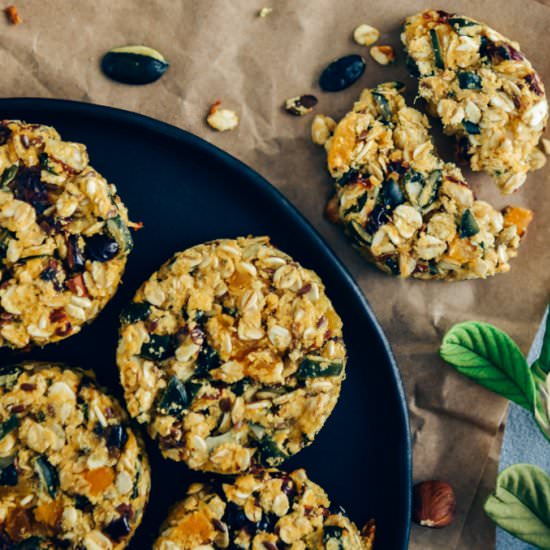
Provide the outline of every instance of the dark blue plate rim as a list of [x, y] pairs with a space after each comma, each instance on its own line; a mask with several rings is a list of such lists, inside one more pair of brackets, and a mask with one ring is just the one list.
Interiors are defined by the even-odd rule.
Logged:
[[235, 157], [194, 134], [165, 122], [134, 112], [109, 106], [62, 99], [26, 97], [0, 98], [0, 114], [3, 108], [25, 111], [27, 109], [50, 111], [70, 110], [71, 112], [97, 115], [110, 119], [116, 118], [124, 123], [137, 125], [192, 146], [220, 159], [234, 170], [243, 174], [243, 179], [250, 182], [257, 187], [272, 200], [282, 204], [307, 235], [325, 250], [335, 268], [346, 281], [358, 301], [366, 312], [387, 358], [399, 403], [399, 414], [403, 430], [402, 447], [404, 451], [405, 473], [404, 517], [396, 518], [396, 522], [400, 521], [404, 527], [404, 550], [408, 547], [410, 532], [412, 482], [412, 453], [407, 402], [402, 381], [394, 354], [381, 326], [362, 291], [347, 268], [319, 233], [297, 208], [276, 188], [257, 172]]

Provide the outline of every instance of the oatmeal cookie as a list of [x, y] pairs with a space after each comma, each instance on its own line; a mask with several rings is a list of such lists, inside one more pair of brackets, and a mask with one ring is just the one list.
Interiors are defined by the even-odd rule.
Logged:
[[429, 125], [426, 116], [405, 104], [400, 83], [390, 82], [364, 91], [352, 111], [341, 120], [326, 144], [329, 170], [336, 181], [336, 192], [326, 208], [329, 217], [342, 224], [361, 253], [384, 271], [404, 277], [453, 280], [485, 277], [510, 270], [509, 260], [516, 255], [520, 241], [533, 215], [526, 209], [510, 207], [500, 212], [484, 201], [476, 200], [473, 191], [465, 181], [459, 168], [451, 163], [446, 163], [437, 156], [428, 131]]
[[0, 124], [0, 251], [1, 271], [0, 300], [0, 345], [19, 349], [31, 344], [40, 346], [63, 339], [78, 332], [84, 324], [93, 320], [114, 294], [119, 284], [132, 243], [127, 212], [114, 188], [88, 164], [88, 155], [83, 144], [62, 141], [58, 133], [51, 127], [17, 121], [5, 121]]
[[543, 83], [531, 64], [520, 51], [519, 45], [482, 23], [472, 19], [438, 10], [427, 10], [406, 19], [401, 37], [409, 56], [409, 68], [419, 79], [418, 94], [426, 100], [431, 113], [441, 119], [445, 132], [456, 137], [458, 151], [463, 160], [468, 160], [473, 170], [486, 172], [492, 176], [504, 193], [511, 193], [523, 185], [528, 172], [540, 168], [545, 162], [545, 156], [537, 147], [548, 118], [548, 106]]
[[332, 506], [326, 494], [321, 487], [309, 480], [305, 471], [301, 469], [288, 473], [273, 469], [259, 469], [240, 476], [228, 483], [194, 484], [189, 487], [186, 498], [175, 506], [161, 528], [160, 535], [153, 546], [154, 550], [189, 550], [197, 548], [221, 549], [226, 548], [244, 548], [273, 550], [277, 548], [343, 550], [371, 550], [374, 537], [374, 526], [369, 522], [361, 535], [357, 528], [340, 507]]
[[100, 390], [89, 373], [76, 369], [70, 369], [60, 364], [26, 363], [18, 365], [0, 367], [0, 548], [11, 548], [111, 550], [125, 548], [141, 520], [150, 489], [149, 467], [142, 443], [130, 427], [128, 416], [117, 401]]
[[186, 462], [190, 468], [221, 473], [245, 472], [253, 462], [275, 466], [311, 442], [335, 406], [345, 372], [346, 352], [342, 336], [342, 323], [325, 293], [323, 284], [315, 273], [302, 267], [286, 254], [272, 246], [267, 237], [219, 240], [199, 245], [177, 254], [146, 281], [123, 314], [117, 358], [129, 413], [141, 423], [147, 423], [151, 437], [156, 438], [165, 457]]

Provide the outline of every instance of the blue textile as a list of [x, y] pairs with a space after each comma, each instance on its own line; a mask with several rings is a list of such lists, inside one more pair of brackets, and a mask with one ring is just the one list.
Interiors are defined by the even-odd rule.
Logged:
[[[526, 410], [512, 403], [510, 407], [504, 437], [500, 460], [500, 470], [516, 463], [531, 463], [539, 466], [550, 473], [550, 444], [540, 432], [531, 414]], [[501, 529], [497, 527], [496, 550], [530, 550], [534, 547], [516, 539]], [[528, 358], [530, 363], [538, 357], [540, 350], [545, 323], [543, 322], [536, 336]]]

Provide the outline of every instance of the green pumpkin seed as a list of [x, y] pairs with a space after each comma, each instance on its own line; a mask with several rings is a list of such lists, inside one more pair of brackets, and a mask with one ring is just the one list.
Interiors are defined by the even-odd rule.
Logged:
[[480, 231], [479, 226], [474, 216], [469, 209], [465, 210], [461, 219], [460, 230], [460, 238], [470, 237], [476, 234]]
[[15, 164], [4, 170], [0, 179], [0, 185], [4, 188], [6, 188], [9, 183], [14, 179], [18, 171], [19, 165]]
[[481, 77], [477, 74], [472, 72], [462, 71], [458, 73], [459, 85], [461, 89], [468, 89], [473, 90], [477, 89], [478, 90], [482, 88], [482, 81]]
[[433, 49], [434, 53], [435, 64], [437, 68], [444, 70], [445, 66], [444, 62], [437, 32], [435, 29], [430, 29], [430, 35]]
[[147, 84], [155, 81], [162, 77], [170, 65], [159, 52], [149, 47], [138, 45], [113, 48], [104, 55], [101, 64], [102, 70], [109, 78], [123, 83], [132, 84]]
[[108, 233], [115, 239], [121, 250], [125, 253], [131, 252], [133, 245], [133, 240], [127, 225], [120, 216], [116, 216], [107, 220], [106, 225]]
[[338, 376], [342, 373], [344, 365], [342, 361], [332, 361], [323, 357], [309, 356], [303, 359], [298, 370], [296, 375], [298, 379], [303, 380], [310, 378], [325, 377]]
[[36, 470], [43, 485], [45, 487], [52, 499], [55, 499], [59, 485], [59, 477], [56, 468], [43, 456], [39, 456], [36, 460]]

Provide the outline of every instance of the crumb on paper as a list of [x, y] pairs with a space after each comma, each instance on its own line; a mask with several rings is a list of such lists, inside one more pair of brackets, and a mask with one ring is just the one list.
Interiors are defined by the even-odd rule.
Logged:
[[297, 96], [286, 100], [285, 105], [285, 110], [289, 113], [295, 116], [303, 116], [307, 114], [311, 113], [314, 107], [318, 102], [317, 98], [314, 95], [306, 94], [301, 96]]
[[7, 17], [9, 22], [13, 25], [17, 25], [21, 23], [23, 21], [15, 5], [10, 5], [4, 9], [4, 11]]
[[313, 143], [320, 146], [324, 146], [330, 138], [336, 126], [336, 122], [332, 118], [318, 113], [313, 119], [311, 129], [311, 136]]
[[369, 51], [372, 58], [380, 65], [385, 66], [393, 63], [396, 59], [396, 55], [395, 51], [393, 47], [389, 45], [381, 45], [377, 46], [373, 46]]
[[261, 18], [265, 18], [269, 16], [273, 11], [273, 8], [269, 7], [264, 7], [258, 12], [258, 16]]
[[542, 141], [543, 149], [546, 155], [550, 155], [550, 139], [543, 138]]
[[355, 28], [353, 35], [354, 40], [357, 44], [365, 46], [369, 46], [375, 43], [379, 39], [380, 33], [377, 29], [367, 24], [362, 24]]
[[221, 100], [217, 100], [211, 107], [206, 120], [211, 127], [220, 132], [233, 130], [238, 126], [239, 122], [238, 115], [233, 111], [228, 109], [220, 108], [221, 104]]

